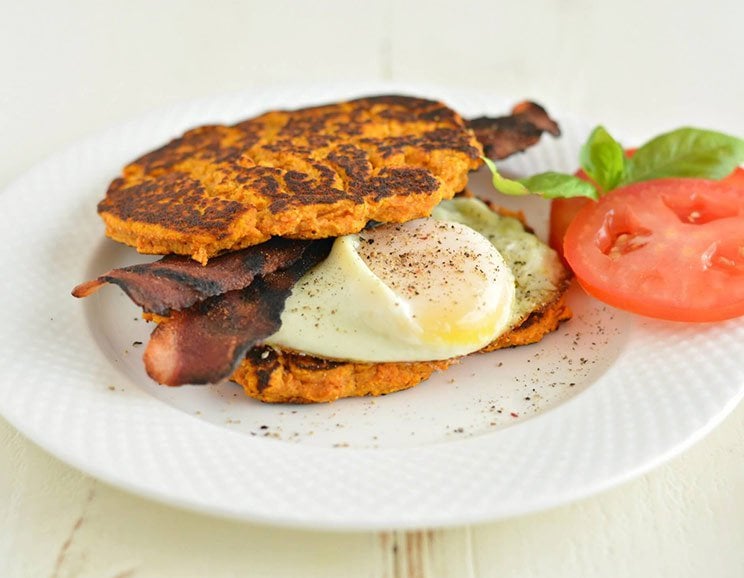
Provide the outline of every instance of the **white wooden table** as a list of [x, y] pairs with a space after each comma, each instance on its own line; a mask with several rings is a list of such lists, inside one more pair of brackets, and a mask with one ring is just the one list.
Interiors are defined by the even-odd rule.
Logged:
[[[312, 2], [151, 2], [132, 0], [120, 6], [88, 0], [65, 3], [35, 0], [0, 4], [0, 185], [72, 140], [159, 105], [266, 83], [355, 79], [393, 79], [491, 88], [507, 95], [531, 97], [642, 137], [686, 123], [744, 134], [744, 83], [741, 79], [743, 3], [716, 1], [594, 3], [579, 1], [471, 2], [393, 1], [358, 4], [337, 0]], [[478, 526], [425, 532], [331, 533], [290, 530], [216, 519], [167, 507], [107, 486], [67, 466], [37, 448], [0, 418], [0, 576], [65, 578], [226, 577], [445, 577], [706, 576], [738, 578], [744, 575], [744, 406], [740, 406], [720, 427], [686, 453], [641, 478], [582, 502], [525, 517]]]

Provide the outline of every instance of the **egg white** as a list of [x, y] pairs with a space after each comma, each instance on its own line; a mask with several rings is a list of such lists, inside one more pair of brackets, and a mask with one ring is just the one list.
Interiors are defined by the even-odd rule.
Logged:
[[427, 218], [400, 224], [379, 226], [356, 235], [348, 235], [337, 239], [328, 258], [299, 280], [286, 304], [281, 329], [267, 340], [269, 344], [318, 356], [347, 360], [378, 362], [435, 360], [456, 357], [481, 349], [505, 330], [512, 315], [515, 290], [514, 276], [499, 252], [485, 237], [466, 225]]

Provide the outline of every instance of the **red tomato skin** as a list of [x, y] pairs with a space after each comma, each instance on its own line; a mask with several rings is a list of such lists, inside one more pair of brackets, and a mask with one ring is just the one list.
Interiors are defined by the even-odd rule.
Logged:
[[550, 222], [548, 243], [565, 261], [563, 245], [565, 234], [570, 224], [578, 213], [588, 204], [594, 202], [593, 200], [585, 197], [576, 197], [572, 198], [561, 198], [553, 199], [551, 203], [550, 214]]
[[744, 188], [744, 169], [740, 167], [733, 172], [728, 176], [724, 178], [721, 182]]
[[[566, 232], [564, 243], [565, 257], [581, 285], [587, 293], [613, 306], [646, 316], [669, 320], [698, 322], [719, 321], [744, 315], [744, 219], [744, 174], [727, 182], [696, 179], [664, 179], [633, 184], [610, 192], [597, 203], [588, 204], [578, 213]], [[610, 245], [617, 249], [621, 231], [627, 231], [632, 244], [616, 253], [607, 249]], [[682, 217], [688, 215], [700, 215], [686, 222]]]

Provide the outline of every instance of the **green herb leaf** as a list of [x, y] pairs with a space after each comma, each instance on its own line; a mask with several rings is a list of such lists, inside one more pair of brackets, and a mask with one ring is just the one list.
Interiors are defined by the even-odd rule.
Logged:
[[574, 176], [555, 172], [544, 172], [519, 181], [530, 191], [548, 199], [559, 198], [586, 197], [597, 200], [599, 195], [597, 189], [590, 183]]
[[518, 181], [512, 180], [501, 176], [496, 168], [495, 163], [486, 157], [481, 157], [492, 174], [492, 183], [494, 188], [501, 193], [514, 196], [530, 194], [530, 190]]
[[626, 157], [622, 146], [601, 126], [597, 126], [592, 132], [588, 140], [582, 147], [580, 153], [580, 164], [589, 177], [605, 191], [609, 191], [618, 186], [623, 179], [626, 168]]
[[549, 199], [556, 198], [587, 197], [597, 200], [598, 193], [593, 185], [574, 176], [555, 172], [548, 172], [535, 175], [524, 179], [516, 180], [508, 179], [500, 175], [493, 161], [484, 157], [482, 158], [492, 174], [492, 183], [495, 189], [504, 194], [511, 195], [525, 195], [533, 193]]
[[744, 140], [717, 132], [692, 128], [682, 128], [659, 136], [640, 147], [627, 163], [627, 172], [622, 184], [668, 177], [692, 177], [714, 179], [721, 179], [729, 174], [739, 165], [744, 162]]

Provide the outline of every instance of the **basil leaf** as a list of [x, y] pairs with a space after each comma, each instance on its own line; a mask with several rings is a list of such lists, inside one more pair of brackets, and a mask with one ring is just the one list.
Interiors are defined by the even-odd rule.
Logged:
[[586, 197], [597, 200], [599, 196], [596, 188], [591, 184], [575, 176], [554, 172], [544, 172], [519, 181], [531, 191], [549, 199], [558, 198]]
[[683, 128], [661, 135], [653, 139], [638, 149], [632, 158], [628, 160], [626, 177], [623, 184], [667, 177], [692, 177], [714, 179], [721, 179], [731, 173], [736, 167], [744, 162], [744, 140], [718, 132], [691, 128]]
[[494, 188], [501, 193], [514, 196], [530, 194], [530, 190], [518, 181], [512, 180], [501, 176], [496, 168], [495, 163], [486, 157], [482, 157], [483, 161], [492, 173], [492, 183]]
[[555, 198], [588, 197], [596, 200], [599, 196], [596, 188], [591, 184], [574, 176], [555, 172], [546, 172], [523, 179], [517, 180], [508, 179], [500, 175], [494, 163], [489, 159], [482, 157], [483, 161], [492, 173], [492, 184], [497, 191], [509, 195], [526, 195], [532, 193], [538, 194], [547, 199]]
[[626, 157], [622, 146], [601, 126], [597, 126], [593, 131], [587, 141], [582, 147], [580, 153], [580, 164], [589, 177], [605, 191], [613, 190], [623, 179], [626, 168]]

